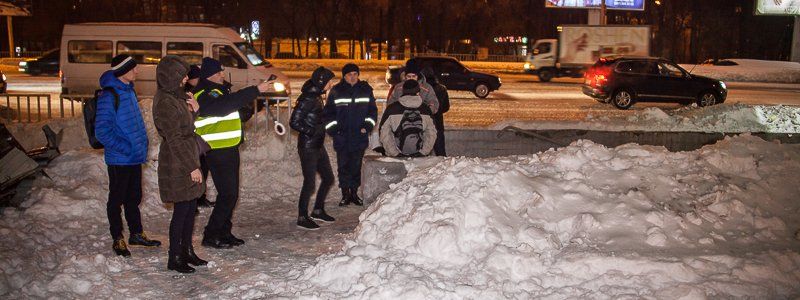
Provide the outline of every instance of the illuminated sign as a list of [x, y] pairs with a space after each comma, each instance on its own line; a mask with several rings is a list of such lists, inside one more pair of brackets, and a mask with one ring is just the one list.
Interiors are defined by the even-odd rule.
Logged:
[[529, 41], [527, 37], [517, 36], [502, 36], [500, 37], [494, 37], [493, 40], [496, 43], [520, 43], [525, 44]]
[[755, 14], [760, 15], [775, 15], [796, 16], [800, 16], [800, 0], [756, 0]]
[[[546, 7], [555, 8], [573, 8], [596, 9], [601, 8], [601, 0], [545, 0]], [[607, 9], [616, 10], [644, 10], [644, 0], [605, 0]], [[771, 2], [776, 0], [767, 0]], [[797, 0], [788, 0], [792, 2]]]

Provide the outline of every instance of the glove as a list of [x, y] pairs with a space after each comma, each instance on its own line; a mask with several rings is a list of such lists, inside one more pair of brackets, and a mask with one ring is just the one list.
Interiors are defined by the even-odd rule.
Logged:
[[366, 131], [367, 133], [371, 132], [374, 128], [374, 126], [369, 122], [364, 122], [364, 125], [362, 126]]

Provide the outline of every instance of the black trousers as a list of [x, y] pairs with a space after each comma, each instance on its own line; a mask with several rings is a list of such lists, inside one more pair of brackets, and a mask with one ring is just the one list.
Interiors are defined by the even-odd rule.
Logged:
[[137, 234], [143, 232], [139, 207], [142, 197], [142, 172], [141, 165], [107, 165], [109, 180], [109, 190], [107, 206], [107, 215], [110, 227], [110, 233], [113, 239], [119, 239], [123, 237], [122, 230], [122, 207], [124, 207], [125, 218], [127, 222], [128, 228], [130, 234]]
[[[205, 159], [205, 155], [201, 155], [200, 157], [201, 173], [203, 180], [203, 184], [207, 186], [206, 184], [209, 173], [209, 169]], [[204, 190], [204, 192], [200, 198], [206, 198], [206, 193]]]
[[328, 154], [325, 148], [298, 149], [298, 153], [301, 161], [302, 173], [304, 178], [299, 200], [298, 211], [298, 216], [308, 216], [308, 206], [311, 195], [314, 191], [316, 179], [316, 174], [320, 174], [321, 182], [316, 195], [316, 200], [314, 205], [314, 209], [324, 209], [324, 203], [328, 193], [334, 181], [334, 176]]
[[446, 156], [445, 146], [444, 123], [442, 114], [436, 114], [432, 116], [433, 122], [437, 131], [437, 137], [434, 146], [433, 150], [435, 155], [440, 156]]
[[231, 235], [233, 211], [238, 201], [239, 193], [239, 181], [240, 159], [238, 146], [229, 148], [210, 150], [205, 156], [205, 160], [218, 193], [214, 207], [204, 232], [204, 237], [223, 237]]
[[337, 169], [338, 173], [339, 187], [343, 189], [348, 188], [358, 189], [361, 181], [361, 168], [365, 149], [360, 150], [352, 151], [337, 151], [337, 161], [338, 167]]
[[169, 255], [172, 256], [178, 255], [183, 253], [182, 251], [192, 245], [192, 235], [196, 216], [195, 212], [197, 205], [197, 200], [190, 200], [192, 201], [187, 201], [175, 203], [169, 230], [169, 240], [170, 244], [169, 249]]

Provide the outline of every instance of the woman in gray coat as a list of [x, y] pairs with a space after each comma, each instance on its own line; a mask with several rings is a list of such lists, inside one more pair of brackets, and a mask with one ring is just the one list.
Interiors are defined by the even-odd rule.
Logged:
[[204, 192], [205, 187], [202, 183], [199, 159], [200, 155], [194, 132], [194, 117], [190, 110], [191, 104], [186, 101], [191, 98], [185, 92], [183, 86], [188, 78], [189, 65], [179, 56], [170, 55], [163, 58], [157, 66], [157, 81], [158, 89], [153, 102], [153, 118], [157, 130], [162, 139], [159, 152], [158, 179], [160, 197], [163, 202], [175, 204], [169, 232], [169, 250], [168, 269], [183, 273], [191, 273], [196, 270], [189, 265], [206, 265], [207, 262], [197, 257], [192, 246], [192, 236], [197, 200]]

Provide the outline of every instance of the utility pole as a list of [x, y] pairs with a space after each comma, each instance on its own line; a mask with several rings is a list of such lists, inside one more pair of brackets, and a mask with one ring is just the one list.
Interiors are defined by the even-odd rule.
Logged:
[[601, 1], [600, 18], [600, 24], [603, 25], [607, 25], [607, 11], [606, 0], [602, 0], [604, 1]]

